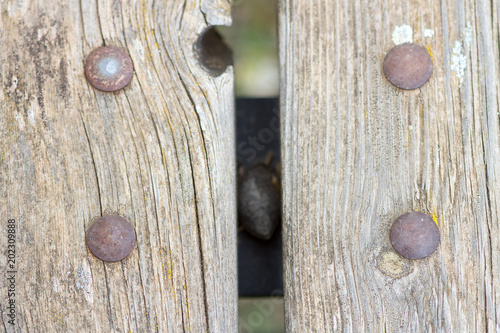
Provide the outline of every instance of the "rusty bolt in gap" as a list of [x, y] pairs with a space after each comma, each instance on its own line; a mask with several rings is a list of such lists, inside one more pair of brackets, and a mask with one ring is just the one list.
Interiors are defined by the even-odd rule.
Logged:
[[432, 60], [428, 52], [423, 48], [417, 45], [409, 43], [405, 43], [396, 46], [389, 51], [386, 56], [384, 61], [383, 68], [385, 74], [388, 80], [394, 85], [399, 88], [409, 90], [419, 88], [428, 81], [432, 73], [433, 67]]
[[131, 58], [125, 50], [119, 47], [113, 46], [105, 46], [94, 50], [88, 57], [85, 64], [85, 74], [87, 79], [93, 87], [100, 90], [109, 92], [119, 90], [125, 87], [131, 80], [133, 73], [133, 66]]
[[433, 219], [424, 213], [418, 212], [409, 212], [398, 217], [391, 227], [390, 234], [390, 240], [395, 250], [404, 257], [408, 259], [421, 259], [426, 257], [433, 253], [437, 248], [440, 242], [440, 234], [439, 229]]
[[238, 191], [238, 206], [239, 218], [246, 231], [255, 237], [266, 240], [271, 238], [280, 221], [281, 211], [281, 200], [278, 177], [274, 171], [266, 164], [260, 163], [245, 171], [239, 182]]
[[87, 233], [86, 239], [89, 250], [98, 258], [104, 261], [113, 262], [122, 260], [130, 254], [134, 248], [136, 241], [136, 235], [133, 226], [123, 217], [116, 215], [105, 215], [94, 221]]

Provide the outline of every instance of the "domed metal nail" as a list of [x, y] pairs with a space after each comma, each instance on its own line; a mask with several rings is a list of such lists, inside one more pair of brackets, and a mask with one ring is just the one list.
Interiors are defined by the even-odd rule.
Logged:
[[420, 46], [409, 43], [404, 43], [396, 46], [389, 51], [385, 58], [383, 68], [385, 75], [390, 82], [397, 87], [403, 89], [414, 89], [418, 88], [427, 82], [432, 74], [433, 66], [431, 58], [428, 52]]
[[133, 65], [129, 55], [124, 49], [114, 46], [106, 46], [94, 50], [88, 57], [85, 64], [85, 75], [90, 84], [97, 89], [104, 91], [116, 91], [125, 87], [131, 80], [133, 73]]
[[99, 218], [93, 222], [87, 233], [87, 245], [90, 251], [98, 258], [104, 261], [114, 262], [119, 261], [127, 257], [133, 251], [136, 241], [136, 237], [134, 229], [130, 223], [123, 217], [115, 215], [107, 215]]
[[395, 250], [403, 256], [409, 259], [421, 259], [426, 257], [433, 253], [437, 248], [440, 242], [440, 234], [439, 229], [433, 219], [427, 215], [419, 212], [409, 212], [398, 217], [391, 227], [390, 234], [390, 240]]

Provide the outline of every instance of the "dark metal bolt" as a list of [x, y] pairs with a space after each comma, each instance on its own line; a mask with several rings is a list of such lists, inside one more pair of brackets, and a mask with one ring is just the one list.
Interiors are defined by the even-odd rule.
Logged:
[[86, 239], [88, 248], [95, 256], [104, 261], [114, 262], [122, 260], [132, 252], [136, 242], [136, 237], [134, 229], [130, 223], [123, 217], [115, 215], [107, 215], [101, 217], [94, 221], [94, 222], [88, 230]]
[[114, 46], [106, 46], [94, 50], [87, 58], [85, 66], [85, 73], [88, 81], [97, 89], [104, 91], [116, 91], [125, 87], [131, 80], [133, 73], [133, 64], [127, 52], [121, 48]]
[[398, 217], [391, 227], [390, 234], [390, 240], [395, 250], [403, 256], [409, 259], [421, 259], [426, 257], [433, 253], [437, 248], [440, 242], [440, 234], [439, 229], [433, 219], [427, 215], [419, 212], [409, 212]]
[[397, 87], [403, 89], [417, 89], [428, 81], [432, 73], [433, 66], [431, 58], [428, 52], [420, 46], [409, 43], [405, 43], [396, 46], [389, 51], [385, 57], [383, 69], [388, 80]]
[[270, 239], [279, 223], [281, 215], [281, 200], [278, 182], [278, 178], [272, 169], [264, 164], [257, 164], [246, 171], [239, 181], [238, 194], [238, 211], [239, 219], [245, 230], [255, 237], [266, 240]]

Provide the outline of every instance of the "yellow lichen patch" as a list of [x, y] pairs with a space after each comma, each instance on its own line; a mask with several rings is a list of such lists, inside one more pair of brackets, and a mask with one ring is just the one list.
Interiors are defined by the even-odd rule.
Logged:
[[431, 45], [427, 45], [426, 48], [426, 49], [430, 56], [432, 61], [434, 61], [433, 54], [432, 50]]
[[432, 213], [432, 218], [438, 227], [439, 227], [439, 226], [436, 213], [435, 212], [434, 210]]
[[[432, 205], [432, 218], [434, 222], [435, 222], [438, 227], [439, 227], [437, 214], [434, 205]], [[432, 203], [433, 199], [433, 193], [431, 192], [429, 193], [430, 197], [430, 200]]]
[[413, 271], [413, 265], [411, 261], [405, 259], [397, 254], [391, 250], [383, 250], [379, 255], [377, 259], [377, 267], [383, 274], [395, 279], [399, 279], [412, 273]]

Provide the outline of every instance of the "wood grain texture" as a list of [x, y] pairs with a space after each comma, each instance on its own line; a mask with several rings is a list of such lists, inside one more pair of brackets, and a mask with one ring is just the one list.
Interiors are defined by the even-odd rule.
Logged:
[[[285, 290], [286, 332], [441, 331], [468, 332], [500, 331], [500, 256], [499, 225], [500, 203], [499, 88], [499, 2], [482, 0], [354, 1], [315, 0], [305, 1], [279, 0], [279, 21], [281, 88]], [[396, 27], [406, 23], [414, 30], [413, 41], [426, 48], [432, 56], [434, 69], [431, 80], [417, 91], [398, 90], [386, 80], [382, 70], [385, 53], [394, 46], [391, 35]], [[388, 235], [391, 224], [400, 215], [409, 210], [419, 210], [434, 217], [440, 228], [442, 240], [437, 252], [425, 259], [417, 261], [404, 260], [392, 250]], [[459, 58], [456, 45], [462, 46], [466, 66], [462, 84], [452, 66]], [[434, 37], [423, 37], [424, 28], [434, 30]]]
[[[6, 311], [7, 283], [3, 277], [0, 283], [2, 328], [7, 331], [28, 332], [235, 332], [237, 325], [235, 167], [233, 73], [232, 65], [220, 76], [212, 76], [199, 65], [193, 46], [200, 35], [213, 23], [231, 23], [229, 1], [67, 1], [0, 1], [0, 101], [0, 217], [2, 226], [0, 234], [0, 267], [7, 267], [7, 219], [15, 219], [17, 224], [16, 326], [9, 325]], [[127, 259], [117, 263], [102, 263], [86, 249], [85, 234], [92, 221], [104, 214], [120, 214], [131, 221], [137, 234], [137, 247]], [[84, 77], [84, 60], [91, 51], [103, 45], [120, 45], [130, 53], [135, 71], [130, 85], [117, 93], [103, 93], [91, 87]]]

